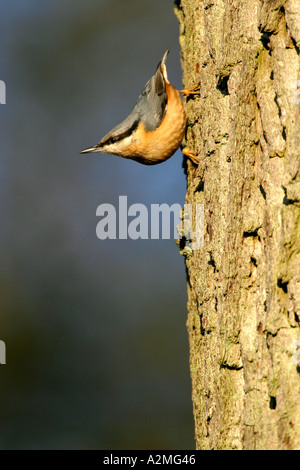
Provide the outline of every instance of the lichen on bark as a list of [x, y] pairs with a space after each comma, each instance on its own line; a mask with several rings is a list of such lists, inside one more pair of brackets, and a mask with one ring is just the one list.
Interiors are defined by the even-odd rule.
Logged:
[[186, 204], [205, 204], [204, 247], [186, 258], [188, 278], [188, 327], [196, 444], [197, 449], [300, 449], [300, 363], [297, 351], [300, 340], [300, 94], [297, 89], [300, 85], [300, 4], [295, 0], [177, 0], [175, 10], [179, 21], [184, 85], [189, 87], [200, 81], [200, 95], [186, 99], [188, 118], [186, 143], [201, 158], [198, 169], [188, 162], [186, 167], [188, 184]]

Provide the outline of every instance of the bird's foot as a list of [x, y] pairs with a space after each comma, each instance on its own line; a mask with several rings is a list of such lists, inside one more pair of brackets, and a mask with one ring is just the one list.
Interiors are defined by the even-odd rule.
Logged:
[[188, 89], [178, 90], [178, 92], [183, 94], [184, 96], [195, 95], [200, 95], [200, 89], [199, 91], [200, 82], [193, 87]]
[[191, 160], [193, 164], [197, 166], [199, 164], [200, 160], [198, 156], [191, 150], [187, 147], [185, 147], [181, 149], [182, 153], [186, 156]]

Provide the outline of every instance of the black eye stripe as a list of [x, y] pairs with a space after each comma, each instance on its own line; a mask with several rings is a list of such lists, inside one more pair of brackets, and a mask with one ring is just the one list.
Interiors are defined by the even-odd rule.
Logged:
[[136, 120], [130, 128], [121, 134], [117, 135], [116, 135], [113, 137], [111, 137], [104, 142], [103, 141], [102, 146], [107, 145], [109, 145], [119, 141], [131, 135], [133, 131], [137, 128], [140, 121], [138, 120]]

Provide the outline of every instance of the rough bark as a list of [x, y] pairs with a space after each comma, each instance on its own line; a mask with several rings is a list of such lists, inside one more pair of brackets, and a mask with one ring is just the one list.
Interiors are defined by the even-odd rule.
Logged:
[[186, 141], [200, 158], [199, 168], [187, 163], [188, 186], [186, 200], [190, 204], [203, 203], [205, 212], [205, 232], [203, 248], [186, 256], [188, 283], [188, 329], [190, 344], [190, 360], [196, 443], [197, 449], [300, 449], [300, 357], [298, 353], [300, 334], [300, 170], [300, 94], [296, 90], [300, 85], [300, 0], [177, 0], [175, 10], [179, 23], [185, 87], [190, 87], [200, 81], [200, 95], [187, 99], [188, 123]]

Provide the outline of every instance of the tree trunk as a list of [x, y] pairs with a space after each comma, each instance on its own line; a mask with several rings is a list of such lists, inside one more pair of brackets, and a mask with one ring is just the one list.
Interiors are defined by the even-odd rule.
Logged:
[[204, 246], [186, 256], [188, 283], [188, 329], [190, 344], [190, 360], [196, 443], [197, 449], [300, 449], [300, 350], [300, 257], [300, 213], [299, 209], [300, 177], [299, 167], [300, 139], [300, 82], [300, 0], [177, 0], [175, 10], [179, 23], [185, 87], [190, 87], [200, 81], [200, 95], [187, 98], [188, 125], [186, 138], [187, 144], [200, 158], [199, 168], [187, 161], [188, 186], [186, 202], [190, 204], [204, 204]]

